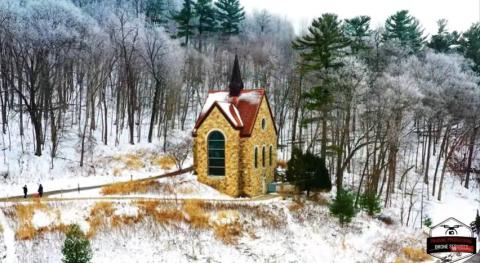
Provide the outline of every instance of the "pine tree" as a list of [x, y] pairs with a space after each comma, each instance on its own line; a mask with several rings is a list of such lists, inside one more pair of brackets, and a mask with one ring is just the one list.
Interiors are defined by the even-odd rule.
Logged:
[[62, 262], [67, 263], [86, 263], [91, 262], [92, 254], [90, 244], [88, 240], [84, 234], [80, 229], [78, 225], [74, 224], [75, 225], [71, 225], [70, 229], [66, 236], [62, 250], [63, 257]]
[[194, 10], [198, 18], [198, 23], [197, 21], [196, 27], [198, 32], [199, 40], [199, 49], [201, 52], [203, 41], [204, 35], [213, 32], [215, 32], [217, 27], [216, 12], [212, 4], [212, 0], [198, 0], [194, 6]]
[[237, 35], [240, 31], [239, 27], [241, 22], [245, 19], [245, 13], [243, 7], [242, 8], [238, 0], [219, 0], [214, 4], [217, 8], [217, 17], [220, 24], [220, 31], [225, 35]]
[[161, 24], [165, 24], [168, 20], [167, 21], [166, 10], [167, 10], [165, 0], [147, 0], [145, 10], [145, 15], [147, 19], [150, 23], [159, 25]]
[[292, 156], [287, 165], [287, 181], [288, 181], [296, 185], [300, 191], [307, 191], [307, 198], [311, 190], [331, 190], [331, 183], [328, 170], [325, 164], [325, 160], [307, 151], [304, 155], [300, 149], [295, 147], [292, 151]]
[[172, 17], [177, 22], [178, 26], [178, 31], [176, 36], [180, 38], [185, 38], [184, 43], [185, 46], [188, 46], [190, 38], [194, 35], [195, 31], [195, 14], [192, 3], [192, 0], [184, 0], [183, 6], [181, 10], [177, 14]]
[[344, 30], [346, 35], [350, 40], [350, 46], [353, 54], [356, 54], [361, 51], [367, 49], [366, 38], [371, 35], [370, 24], [371, 18], [368, 16], [358, 16], [351, 19], [346, 19], [345, 21]]
[[420, 26], [418, 20], [409, 14], [408, 10], [402, 10], [397, 12], [388, 18], [387, 19], [385, 25], [386, 33], [385, 31], [384, 37], [386, 40], [390, 40], [394, 39], [399, 41], [402, 46], [411, 49], [412, 52], [415, 53], [421, 50], [423, 46], [425, 39], [423, 36], [423, 31]]
[[373, 216], [381, 212], [381, 208], [380, 201], [376, 194], [373, 192], [374, 193], [369, 193], [367, 192], [360, 197], [360, 206], [363, 210], [367, 212], [368, 215]]
[[320, 73], [322, 76], [322, 83], [312, 88], [309, 92], [305, 94], [307, 101], [307, 107], [312, 110], [321, 112], [322, 126], [321, 151], [320, 157], [326, 159], [327, 135], [327, 117], [332, 99], [333, 89], [337, 86], [328, 79], [328, 72], [342, 66], [342, 63], [338, 60], [345, 55], [349, 42], [348, 38], [345, 36], [341, 22], [336, 15], [327, 13], [314, 20], [308, 30], [310, 32], [305, 35], [296, 39], [292, 44], [293, 48], [299, 51], [302, 59], [301, 66], [305, 73], [310, 72]]
[[476, 23], [471, 26], [467, 31], [463, 33], [460, 42], [460, 51], [463, 53], [465, 57], [471, 59], [474, 63], [473, 70], [480, 74], [480, 23]]
[[438, 28], [437, 34], [432, 36], [430, 42], [426, 45], [431, 48], [437, 52], [444, 53], [452, 52], [455, 48], [455, 45], [459, 43], [459, 36], [458, 32], [454, 31], [451, 33], [446, 30], [447, 24], [447, 20], [441, 19], [437, 22]]
[[354, 198], [353, 194], [349, 191], [345, 189], [340, 189], [338, 192], [336, 197], [333, 202], [329, 205], [329, 209], [332, 214], [339, 219], [341, 225], [344, 226], [345, 223], [349, 223], [354, 216], [355, 216], [357, 212], [354, 206]]

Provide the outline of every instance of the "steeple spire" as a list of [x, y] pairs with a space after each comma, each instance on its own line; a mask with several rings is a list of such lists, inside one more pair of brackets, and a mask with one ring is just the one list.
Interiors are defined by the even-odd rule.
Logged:
[[240, 91], [244, 88], [243, 82], [241, 78], [240, 68], [237, 55], [235, 55], [235, 58], [231, 77], [229, 87], [229, 96], [238, 96], [240, 95]]

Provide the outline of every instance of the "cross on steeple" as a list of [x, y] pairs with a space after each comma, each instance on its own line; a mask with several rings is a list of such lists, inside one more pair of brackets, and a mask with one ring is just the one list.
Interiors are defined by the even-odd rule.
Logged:
[[229, 96], [239, 96], [241, 91], [244, 87], [243, 82], [241, 78], [240, 68], [237, 55], [235, 55], [235, 58], [231, 77], [229, 87]]

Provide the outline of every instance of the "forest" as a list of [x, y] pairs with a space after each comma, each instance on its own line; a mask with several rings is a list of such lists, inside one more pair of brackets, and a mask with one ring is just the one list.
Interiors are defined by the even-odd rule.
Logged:
[[[74, 131], [78, 138], [79, 167], [84, 166], [85, 152], [97, 144], [112, 145], [160, 142], [165, 151], [170, 136], [177, 131], [190, 131], [209, 91], [225, 89], [228, 83], [235, 54], [239, 56], [245, 88], [265, 87], [275, 118], [279, 136], [280, 159], [288, 160], [294, 146], [313, 153], [325, 160], [333, 183], [337, 189], [350, 188], [359, 193], [372, 193], [381, 198], [383, 207], [390, 206], [394, 195], [405, 200], [405, 212], [402, 201], [401, 223], [409, 225], [413, 192], [421, 187], [422, 197], [442, 200], [446, 174], [454, 175], [466, 189], [480, 182], [480, 165], [478, 161], [480, 118], [480, 24], [474, 24], [464, 32], [449, 31], [447, 20], [439, 18], [437, 33], [430, 35], [425, 34], [419, 21], [406, 10], [400, 10], [389, 17], [381, 27], [372, 28], [369, 16], [361, 16], [342, 19], [331, 13], [320, 14], [304, 31], [296, 32], [288, 20], [264, 10], [247, 13], [239, 0], [6, 0], [0, 2], [0, 114], [3, 154], [15, 147], [39, 157], [49, 153], [52, 167], [61, 151], [65, 133]], [[21, 137], [22, 145], [12, 145], [11, 137]], [[25, 137], [34, 142], [30, 148], [23, 144]]]

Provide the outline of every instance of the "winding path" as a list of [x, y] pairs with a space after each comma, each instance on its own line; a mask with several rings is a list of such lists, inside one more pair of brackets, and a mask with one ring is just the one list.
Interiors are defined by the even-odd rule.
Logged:
[[[48, 191], [44, 192], [44, 196], [47, 197], [51, 195], [54, 195], [74, 192], [87, 190], [96, 189], [109, 186], [120, 182], [104, 184], [99, 185], [85, 186], [85, 187], [56, 190]], [[172, 177], [178, 175], [193, 171], [193, 167], [191, 165], [190, 167], [176, 171], [156, 176], [149, 177], [135, 180], [132, 181], [139, 182], [168, 177]], [[26, 201], [21, 194], [17, 196], [5, 197], [0, 197], [0, 202], [24, 201]], [[29, 194], [26, 196], [30, 198], [37, 196], [36, 192], [35, 194]]]

